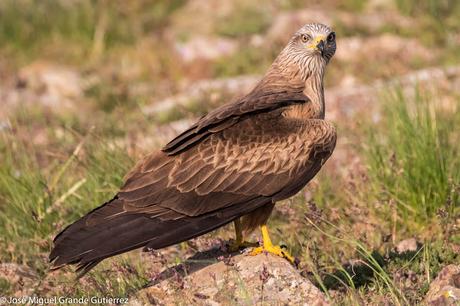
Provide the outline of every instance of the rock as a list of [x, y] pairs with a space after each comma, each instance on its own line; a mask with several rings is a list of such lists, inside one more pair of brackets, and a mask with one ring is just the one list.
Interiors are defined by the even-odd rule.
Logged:
[[83, 94], [82, 85], [82, 81], [77, 71], [70, 68], [54, 64], [39, 61], [23, 68], [19, 71], [17, 83], [19, 87], [31, 92], [37, 95], [39, 101], [43, 104], [53, 107], [57, 107], [66, 106], [71, 100], [75, 100], [81, 98]]
[[12, 129], [10, 121], [6, 120], [0, 120], [0, 132], [4, 131], [8, 131]]
[[0, 263], [0, 280], [3, 279], [8, 283], [8, 288], [9, 288], [7, 293], [12, 295], [17, 296], [29, 295], [33, 293], [33, 285], [38, 279], [37, 274], [29, 267], [24, 265], [20, 265], [15, 263]]
[[424, 300], [427, 305], [460, 305], [460, 265], [448, 265], [442, 269], [436, 278], [430, 285], [430, 289], [426, 295]]
[[216, 104], [222, 104], [230, 102], [226, 98], [231, 99], [239, 95], [247, 93], [255, 84], [259, 80], [258, 76], [249, 75], [230, 78], [211, 80], [204, 80], [196, 82], [186, 87], [181, 93], [154, 103], [150, 105], [143, 107], [142, 110], [146, 115], [155, 115], [173, 110], [174, 108], [181, 107], [187, 107], [191, 103], [207, 104], [211, 105]]
[[170, 277], [161, 280], [152, 286], [140, 291], [135, 297], [130, 298], [130, 305], [139, 305], [144, 303], [153, 302], [163, 305], [189, 304], [198, 305], [254, 305], [258, 304], [271, 305], [329, 305], [324, 294], [309, 281], [300, 275], [298, 271], [285, 259], [268, 254], [262, 254], [255, 256], [239, 255], [227, 258], [220, 257], [221, 261], [216, 262], [208, 259], [201, 260], [193, 260], [194, 266], [188, 266], [186, 271], [169, 273]]
[[213, 60], [217, 59], [221, 57], [228, 56], [236, 52], [238, 45], [235, 40], [223, 38], [213, 37], [200, 36], [196, 36], [184, 42], [175, 42], [175, 49], [178, 54], [183, 61], [187, 63], [197, 60]]
[[[384, 12], [380, 11], [372, 12], [363, 12], [358, 14], [342, 11], [332, 11], [319, 8], [309, 8], [305, 9], [285, 12], [277, 14], [274, 18], [268, 31], [268, 37], [272, 41], [277, 41], [285, 43], [291, 33], [294, 33], [298, 28], [307, 23], [317, 22], [329, 25], [333, 27], [347, 28], [364, 30], [369, 33], [379, 34], [383, 28], [390, 24], [395, 27], [400, 28], [416, 27], [416, 20], [412, 18], [407, 17], [396, 14], [390, 11]], [[339, 37], [340, 49], [342, 48], [342, 41], [344, 38]]]
[[415, 39], [404, 38], [393, 34], [383, 34], [383, 35], [367, 37], [358, 37], [340, 38], [339, 42], [340, 48], [338, 48], [334, 58], [340, 61], [350, 63], [362, 61], [365, 58], [369, 58], [375, 61], [383, 61], [389, 58], [393, 59], [397, 58], [403, 61], [409, 61], [415, 59], [419, 59], [428, 62], [432, 61], [436, 55], [436, 49], [428, 49]]
[[267, 35], [270, 41], [285, 43], [291, 34], [298, 30], [302, 26], [308, 23], [317, 22], [325, 24], [332, 25], [332, 17], [327, 11], [319, 9], [308, 9], [304, 10], [299, 10], [281, 13], [276, 16], [272, 22]]
[[[170, 22], [171, 23], [170, 28], [172, 31], [171, 35], [178, 37], [184, 34], [190, 35], [192, 33], [195, 35], [212, 35], [215, 31], [216, 25], [220, 21], [233, 13], [236, 9], [234, 1], [204, 0], [198, 0], [196, 1], [187, 1], [184, 6], [176, 11], [171, 15]], [[190, 18], [191, 16], [195, 16], [195, 18]]]
[[42, 61], [37, 61], [19, 70], [15, 78], [11, 78], [7, 81], [0, 84], [0, 100], [3, 106], [0, 110], [0, 118], [5, 116], [9, 111], [13, 110], [22, 105], [27, 107], [37, 104], [44, 106], [54, 112], [59, 112], [69, 110], [74, 110], [81, 105], [81, 101], [84, 97], [84, 91], [85, 83], [76, 69]]
[[403, 254], [416, 252], [418, 249], [418, 244], [415, 238], [410, 238], [400, 241], [396, 246], [396, 250], [398, 254]]
[[[417, 19], [416, 19], [401, 15], [390, 10], [383, 10], [377, 7], [374, 11], [364, 12], [359, 14], [341, 11], [337, 13], [335, 19], [338, 25], [350, 29], [360, 29], [366, 31], [367, 33], [378, 34], [386, 27], [390, 25], [396, 28], [408, 28], [417, 26]], [[375, 3], [376, 7], [380, 4]], [[390, 2], [384, 0], [386, 3]]]

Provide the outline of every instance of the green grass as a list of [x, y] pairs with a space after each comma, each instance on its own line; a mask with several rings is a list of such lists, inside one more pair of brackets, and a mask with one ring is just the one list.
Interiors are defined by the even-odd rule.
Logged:
[[[457, 33], [460, 29], [460, 3], [455, 0], [443, 0], [439, 1], [435, 0], [420, 1], [408, 0], [396, 0], [397, 7], [402, 14], [410, 16], [416, 20], [417, 26], [404, 29], [397, 29], [400, 34], [417, 38], [426, 45], [432, 48], [444, 47], [443, 51], [451, 56], [456, 54], [450, 49], [452, 44], [452, 34]], [[458, 62], [458, 51], [456, 58]]]
[[[149, 0], [140, 2], [112, 1], [100, 0], [96, 1], [86, 0], [81, 1], [25, 0], [4, 0], [0, 4], [0, 43], [8, 55], [14, 54], [14, 57], [20, 60], [26, 60], [39, 54], [43, 57], [60, 58], [64, 57], [65, 61], [74, 60], [79, 62], [87, 60], [89, 56], [96, 57], [106, 50], [117, 46], [131, 45], [138, 39], [154, 29], [158, 30], [167, 25], [167, 20], [171, 13], [184, 4], [183, 0], [165, 1]], [[61, 52], [56, 52], [58, 48]]]
[[[230, 56], [219, 59], [213, 64], [214, 70], [213, 76], [218, 77], [225, 77], [249, 74], [262, 74], [271, 64], [276, 57], [280, 49], [279, 45], [268, 50], [262, 50], [262, 48], [258, 48], [249, 46], [249, 47], [243, 49]], [[229, 63], [233, 63], [230, 66]]]
[[409, 304], [405, 297], [403, 292], [395, 285], [391, 276], [384, 267], [385, 263], [384, 257], [376, 251], [371, 251], [360, 241], [351, 235], [340, 230], [335, 225], [324, 220], [326, 229], [334, 229], [340, 231], [340, 237], [330, 234], [316, 224], [313, 220], [306, 218], [307, 222], [327, 239], [336, 245], [340, 245], [343, 247], [349, 247], [356, 252], [356, 257], [362, 260], [362, 264], [357, 264], [355, 267], [343, 265], [338, 254], [331, 255], [332, 265], [333, 269], [329, 268], [321, 273], [316, 272], [315, 278], [323, 290], [331, 289], [342, 286], [348, 287], [349, 290], [356, 291], [360, 286], [375, 287], [381, 292], [389, 295], [389, 299], [396, 305], [407, 305]]
[[346, 1], [341, 1], [339, 4], [340, 7], [346, 10], [354, 12], [361, 12], [364, 8], [367, 2], [368, 1], [360, 0], [344, 0]]
[[[413, 305], [421, 303], [432, 281], [443, 267], [449, 264], [458, 263], [460, 259], [460, 255], [456, 253], [449, 242], [438, 239], [425, 240], [418, 251], [406, 254], [399, 254], [394, 251], [394, 245], [381, 241], [376, 248], [367, 237], [358, 237], [353, 229], [357, 224], [347, 224], [351, 221], [345, 218], [332, 222], [324, 207], [322, 215], [314, 215], [297, 206], [297, 215], [306, 215], [302, 226], [287, 224], [285, 218], [275, 215], [270, 222], [276, 228], [282, 229], [282, 233], [277, 233], [275, 241], [288, 240], [288, 245], [294, 247], [291, 251], [301, 259], [301, 265], [307, 276], [333, 301], [339, 305], [355, 305], [367, 300], [367, 303], [389, 303], [393, 305]], [[345, 205], [351, 206], [356, 204], [343, 202], [328, 205], [337, 208], [341, 208]], [[384, 223], [392, 222], [380, 215], [379, 222]], [[379, 227], [372, 230], [378, 233]], [[290, 203], [295, 206], [301, 203]], [[373, 218], [380, 213], [376, 212]], [[355, 263], [350, 262], [352, 258]]]
[[216, 32], [222, 36], [235, 37], [247, 36], [253, 34], [260, 34], [270, 26], [270, 16], [268, 12], [258, 5], [250, 4], [244, 4], [238, 9], [233, 11], [230, 15], [222, 19], [217, 25]]
[[395, 203], [398, 215], [404, 223], [415, 223], [421, 225], [433, 218], [442, 209], [447, 209], [448, 213], [453, 214], [454, 206], [447, 203], [449, 198], [456, 204], [459, 199], [458, 194], [451, 194], [451, 190], [460, 185], [460, 165], [458, 141], [458, 132], [456, 128], [460, 123], [460, 118], [458, 114], [440, 110], [435, 107], [438, 103], [435, 96], [425, 97], [418, 95], [412, 100], [405, 97], [399, 90], [384, 99], [383, 121], [380, 127], [373, 129], [370, 134], [367, 155], [370, 171], [376, 190], [383, 198]]
[[419, 14], [424, 15], [430, 15], [437, 18], [441, 18], [455, 14], [459, 13], [460, 6], [457, 0], [439, 0], [441, 1], [433, 0], [427, 0], [422, 2], [413, 0], [395, 0], [396, 4], [399, 10], [403, 13], [409, 15], [415, 15]]
[[[38, 273], [40, 279], [44, 280], [48, 271], [47, 257], [52, 245], [51, 239], [70, 222], [112, 197], [121, 184], [123, 175], [132, 164], [124, 149], [117, 147], [106, 134], [103, 139], [89, 129], [83, 136], [70, 129], [64, 129], [60, 138], [67, 139], [56, 148], [33, 146], [26, 139], [34, 137], [34, 130], [18, 126], [17, 121], [12, 124], [13, 130], [0, 132], [0, 156], [2, 163], [0, 170], [0, 228], [1, 233], [0, 244], [2, 262], [12, 262], [26, 265]], [[122, 296], [133, 287], [139, 288], [145, 282], [140, 272], [127, 273], [122, 279], [112, 278], [111, 286], [107, 286], [106, 272], [101, 274], [96, 273], [90, 279], [94, 286], [80, 285], [73, 287], [74, 293], [83, 296], [89, 293], [109, 294]], [[74, 284], [73, 277], [65, 277], [59, 276], [61, 283]], [[55, 127], [48, 131], [50, 139], [59, 127]], [[138, 267], [129, 270], [138, 271]], [[40, 288], [36, 287], [36, 292], [40, 292]], [[27, 112], [22, 116], [28, 116]]]

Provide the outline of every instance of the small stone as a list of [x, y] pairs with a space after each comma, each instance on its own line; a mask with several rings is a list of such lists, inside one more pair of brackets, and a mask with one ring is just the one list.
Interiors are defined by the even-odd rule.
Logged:
[[33, 284], [38, 280], [38, 276], [34, 270], [27, 266], [14, 263], [0, 263], [0, 278], [6, 280], [11, 286], [13, 292], [16, 292], [16, 295], [27, 295], [33, 293]]
[[429, 290], [425, 297], [425, 303], [428, 305], [458, 305], [460, 302], [460, 287], [458, 283], [458, 279], [460, 278], [460, 265], [448, 265], [442, 269], [436, 278], [431, 282]]
[[231, 39], [219, 38], [213, 37], [215, 38], [201, 36], [199, 37], [194, 37], [186, 42], [176, 42], [175, 48], [184, 62], [190, 62], [201, 59], [208, 60], [213, 60], [223, 56], [227, 56], [233, 54], [237, 49], [237, 43]]
[[403, 240], [397, 244], [396, 249], [396, 250], [398, 254], [402, 254], [412, 252], [416, 252], [418, 248], [418, 244], [415, 238], [411, 238]]

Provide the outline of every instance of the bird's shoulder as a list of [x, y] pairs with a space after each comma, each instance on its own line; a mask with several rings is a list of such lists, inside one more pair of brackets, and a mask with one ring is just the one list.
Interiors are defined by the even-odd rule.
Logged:
[[169, 155], [174, 155], [189, 149], [204, 140], [210, 135], [227, 129], [242, 121], [260, 114], [273, 112], [277, 114], [279, 109], [292, 105], [308, 103], [309, 99], [303, 92], [303, 85], [283, 83], [277, 84], [268, 83], [265, 77], [250, 93], [229, 103], [215, 109], [201, 118], [194, 124], [174, 138], [161, 149]]

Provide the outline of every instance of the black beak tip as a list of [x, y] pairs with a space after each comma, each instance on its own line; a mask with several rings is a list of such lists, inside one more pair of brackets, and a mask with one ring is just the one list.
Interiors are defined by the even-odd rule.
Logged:
[[325, 45], [324, 41], [320, 41], [317, 45], [317, 49], [322, 52], [321, 53], [323, 56], [324, 54], [326, 45], [325, 47]]

